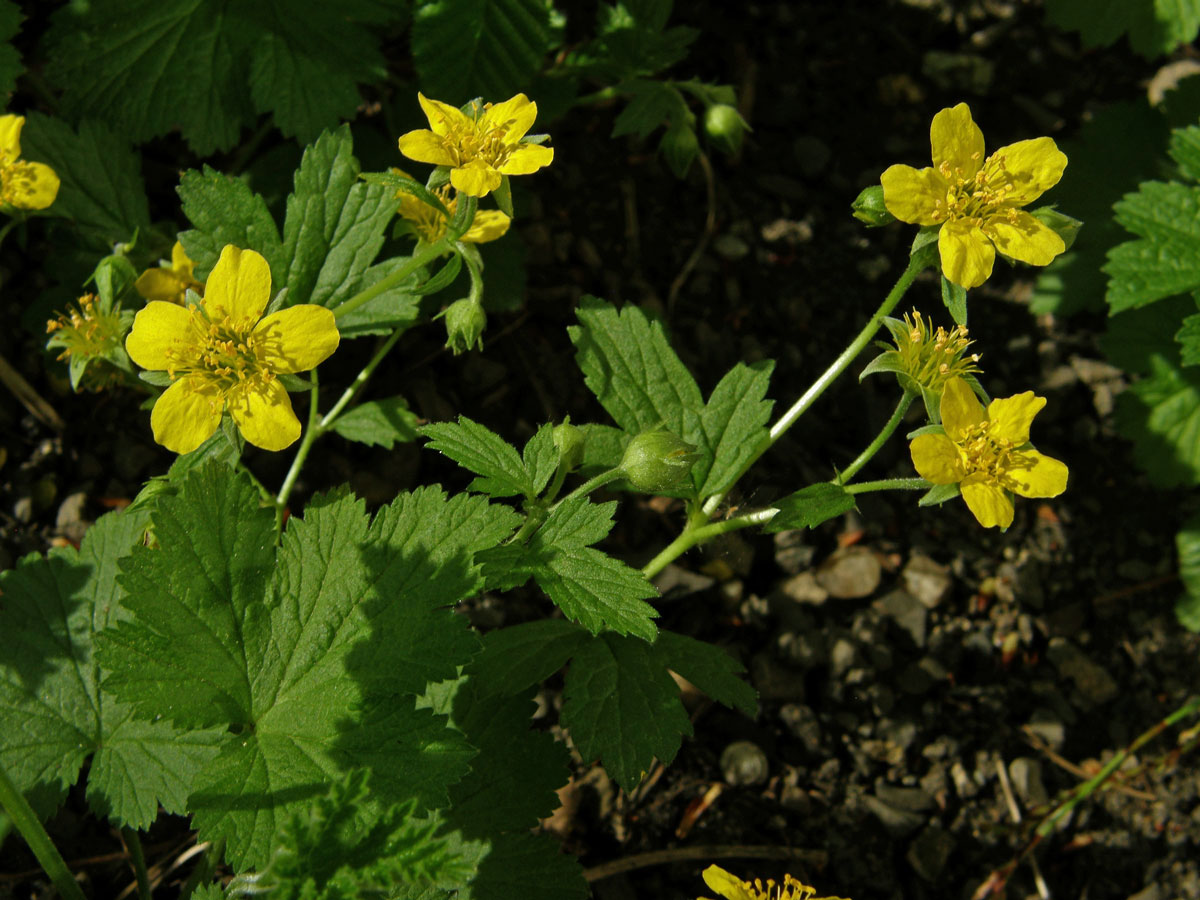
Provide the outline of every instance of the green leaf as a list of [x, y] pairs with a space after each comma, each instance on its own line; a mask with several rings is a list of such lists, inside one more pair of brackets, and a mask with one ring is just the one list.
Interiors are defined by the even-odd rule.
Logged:
[[1126, 0], [1046, 0], [1047, 17], [1052, 24], [1064, 29], [1079, 31], [1084, 44], [1089, 47], [1107, 46], [1127, 34], [1134, 50], [1149, 59], [1168, 52], [1180, 44], [1190, 43], [1200, 30], [1200, 0], [1160, 0], [1133, 2]]
[[737, 676], [745, 671], [744, 666], [720, 647], [663, 629], [654, 645], [657, 658], [670, 669], [682, 676], [713, 699], [728, 707], [740, 710], [753, 719], [757, 712], [757, 697], [752, 685]]
[[152, 722], [132, 720], [133, 708], [100, 688], [101, 670], [92, 652], [95, 635], [108, 624], [128, 616], [122, 606], [125, 595], [117, 582], [117, 560], [141, 541], [147, 522], [147, 515], [127, 512], [104, 515], [86, 534], [79, 549], [55, 549], [48, 557], [26, 556], [16, 568], [0, 573], [0, 632], [6, 636], [0, 643], [0, 763], [42, 816], [50, 813], [76, 780], [84, 761], [91, 756], [87, 794], [92, 810], [120, 824], [143, 829], [156, 819], [159, 803], [170, 812], [182, 813], [193, 776], [213, 755], [218, 733], [210, 731], [181, 732], [164, 721]]
[[585, 382], [618, 425], [627, 432], [636, 433], [656, 427], [664, 427], [687, 440], [686, 428], [688, 411], [698, 413], [704, 407], [699, 387], [668, 343], [660, 323], [650, 321], [641, 310], [631, 304], [620, 310], [593, 297], [585, 297], [576, 312], [581, 324], [567, 329], [576, 348], [576, 359], [585, 377]]
[[1181, 346], [1180, 350], [1182, 365], [1189, 366], [1200, 364], [1200, 312], [1183, 318], [1181, 327], [1174, 337]]
[[219, 756], [200, 773], [188, 802], [202, 839], [226, 839], [228, 858], [237, 869], [267, 865], [273, 835], [283, 820], [326, 791], [328, 783], [354, 767], [368, 770], [372, 800], [364, 815], [413, 798], [421, 808], [444, 806], [449, 785], [463, 776], [472, 751], [441, 717], [415, 706], [413, 697], [429, 682], [453, 677], [478, 646], [465, 621], [448, 610], [483, 585], [473, 554], [497, 543], [516, 526], [516, 513], [464, 495], [448, 500], [436, 487], [401, 495], [369, 521], [362, 501], [343, 492], [313, 499], [302, 518], [292, 517], [276, 554], [273, 511], [258, 508], [257, 494], [247, 477], [209, 468], [188, 476], [177, 497], [161, 499], [153, 516], [159, 549], [136, 548], [122, 579], [135, 620], [105, 631], [101, 658], [114, 672], [105, 685], [136, 704], [141, 713], [189, 724], [215, 722], [227, 728]]
[[842, 486], [826, 482], [811, 485], [774, 503], [780, 512], [762, 527], [769, 534], [797, 528], [813, 528], [822, 523], [855, 508], [854, 496]]
[[521, 458], [514, 447], [494, 432], [464, 416], [459, 416], [457, 423], [444, 422], [427, 425], [419, 429], [420, 434], [430, 439], [426, 446], [441, 452], [465, 468], [480, 475], [469, 486], [470, 490], [478, 491], [496, 497], [504, 497], [522, 494], [531, 498], [538, 494]]
[[1127, 195], [1113, 207], [1118, 223], [1143, 239], [1124, 243], [1109, 251], [1107, 264], [1102, 268], [1110, 277], [1107, 299], [1112, 314], [1144, 305], [1157, 300], [1200, 287], [1200, 187], [1151, 181], [1141, 184], [1137, 193]]
[[409, 409], [407, 402], [401, 395], [363, 403], [336, 419], [332, 427], [335, 432], [347, 439], [375, 446], [382, 446], [390, 450], [398, 442], [408, 442], [416, 439], [419, 416]]
[[560, 841], [545, 834], [509, 833], [493, 839], [488, 854], [480, 863], [477, 875], [471, 885], [471, 900], [583, 900], [591, 894], [579, 862], [572, 854], [562, 852]]
[[257, 114], [271, 113], [281, 130], [306, 141], [360, 104], [356, 83], [379, 80], [384, 72], [378, 46], [382, 30], [372, 26], [404, 11], [383, 11], [371, 0], [343, 0], [334, 6], [319, 0], [274, 0], [268, 3], [230, 4], [220, 0], [94, 0], [87, 4], [73, 4], [57, 10], [47, 39], [48, 77], [64, 90], [62, 100], [66, 116], [87, 114], [103, 119], [137, 144], [177, 128], [200, 156], [232, 147]]
[[1195, 126], [1173, 130], [1171, 136], [1169, 152], [1179, 167], [1182, 176], [1193, 181], [1200, 181], [1200, 127]]
[[642, 601], [659, 596], [657, 592], [641, 572], [593, 548], [582, 548], [568, 552], [556, 553], [536, 568], [533, 573], [539, 585], [568, 618], [579, 623], [594, 633], [607, 629], [622, 634], [630, 634], [645, 640], [653, 640], [656, 630], [652, 619], [658, 616], [657, 609]]
[[617, 83], [639, 75], [651, 76], [670, 67], [684, 58], [688, 47], [700, 33], [697, 29], [681, 26], [666, 28], [672, 4], [666, 0], [643, 2], [600, 3], [598, 10], [596, 40], [568, 56], [568, 67], [581, 73]]
[[615, 138], [632, 134], [643, 140], [657, 129], [673, 122], [685, 123], [690, 115], [686, 102], [678, 90], [663, 81], [638, 79], [623, 86], [632, 94], [631, 100], [615, 119], [611, 137]]
[[602, 503], [591, 502], [585, 495], [564, 500], [556, 506], [535, 536], [533, 547], [550, 548], [560, 551], [573, 550], [593, 544], [603, 539], [611, 531], [617, 503], [613, 501]]
[[9, 0], [0, 0], [0, 94], [9, 95], [14, 91], [17, 79], [26, 69], [21, 63], [20, 54], [12, 44], [13, 39], [20, 29], [20, 24], [24, 17], [17, 5]]
[[680, 746], [682, 735], [692, 735], [692, 725], [679, 699], [679, 689], [656, 654], [655, 645], [632, 638], [603, 633], [575, 654], [565, 682], [562, 720], [585, 761], [600, 759], [609, 775], [626, 791], [632, 790], [656, 758], [667, 765], [673, 760]]
[[333, 309], [358, 292], [364, 274], [377, 256], [397, 207], [393, 190], [359, 181], [359, 164], [352, 154], [352, 141], [349, 129], [345, 124], [332, 133], [325, 133], [306, 149], [296, 174], [293, 192], [288, 197], [284, 228], [282, 259], [286, 265], [286, 277], [278, 284], [288, 286], [288, 304], [311, 303]]
[[959, 496], [961, 492], [961, 485], [957, 482], [933, 486], [919, 499], [918, 506], [925, 507], [939, 505]]
[[559, 458], [559, 452], [554, 442], [554, 425], [546, 423], [542, 425], [535, 434], [526, 444], [522, 452], [523, 464], [530, 477], [535, 494], [541, 494], [557, 470]]
[[1175, 611], [1179, 622], [1193, 632], [1200, 632], [1200, 516], [1194, 516], [1186, 522], [1181, 530], [1176, 536], [1176, 546], [1179, 559], [1179, 572], [1185, 591], [1184, 595], [1176, 602]]
[[942, 275], [941, 280], [941, 294], [943, 302], [956, 324], [966, 326], [968, 313], [967, 308], [967, 293], [965, 288], [951, 282]]
[[506, 100], [529, 83], [540, 68], [544, 57], [551, 47], [550, 4], [542, 0], [421, 0], [415, 9], [411, 41], [413, 59], [424, 94], [458, 105], [479, 95], [492, 103]]
[[1112, 363], [1132, 373], [1143, 374], [1150, 372], [1152, 358], [1156, 356], [1173, 362], [1179, 359], [1180, 344], [1175, 340], [1181, 321], [1196, 309], [1197, 302], [1193, 297], [1179, 296], [1159, 301], [1147, 306], [1116, 314], [1108, 319], [1106, 332], [1101, 339], [1101, 348]]
[[[360, 306], [338, 318], [338, 329], [344, 339], [371, 335], [390, 334], [395, 328], [411, 326], [419, 318], [420, 284], [425, 275], [424, 271], [416, 270], [395, 286], [379, 294]], [[409, 257], [394, 257], [372, 266], [364, 271], [356, 287], [355, 293], [365, 291], [410, 262]]]
[[252, 249], [264, 256], [271, 268], [273, 286], [277, 289], [286, 283], [287, 263], [276, 225], [262, 197], [252, 191], [244, 181], [223, 174], [205, 165], [202, 171], [188, 170], [181, 177], [178, 189], [183, 211], [195, 228], [179, 233], [179, 239], [188, 255], [196, 264], [196, 276], [204, 280], [218, 260], [223, 247], [230, 244], [243, 249]]
[[695, 442], [703, 453], [692, 468], [692, 481], [699, 486], [699, 496], [706, 497], [723, 491], [759, 450], [767, 434], [766, 427], [774, 402], [764, 399], [774, 365], [773, 361], [765, 360], [749, 366], [739, 363], [724, 376], [713, 391], [699, 418], [699, 426]]
[[83, 120], [76, 132], [61, 119], [30, 113], [21, 135], [22, 155], [25, 159], [43, 162], [52, 167], [61, 180], [60, 191], [47, 213], [71, 219], [90, 245], [110, 251], [115, 242], [130, 240], [136, 231], [149, 229], [151, 223], [147, 198], [140, 168], [140, 158], [132, 151], [126, 136], [116, 133], [105, 123], [92, 119]]
[[483, 649], [472, 661], [467, 670], [479, 686], [493, 693], [505, 695], [518, 693], [541, 682], [559, 670], [567, 661], [589, 638], [586, 630], [564, 619], [544, 619], [490, 631], [483, 638]]
[[1134, 441], [1133, 455], [1139, 466], [1158, 487], [1200, 484], [1200, 371], [1193, 369], [1183, 370], [1160, 356], [1150, 358], [1150, 375], [1136, 382], [1117, 398], [1116, 422], [1120, 432]]

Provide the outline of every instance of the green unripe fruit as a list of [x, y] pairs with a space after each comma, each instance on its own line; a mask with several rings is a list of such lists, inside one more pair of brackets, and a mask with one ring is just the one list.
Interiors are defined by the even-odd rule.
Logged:
[[852, 204], [852, 215], [870, 227], [877, 227], [889, 224], [897, 220], [887, 209], [884, 202], [884, 193], [881, 185], [873, 185], [863, 190]]
[[680, 178], [685, 177], [693, 160], [699, 152], [699, 141], [693, 129], [688, 125], [672, 125], [663, 136], [660, 143], [660, 149], [673, 173]]
[[739, 150], [745, 134], [749, 127], [736, 108], [727, 104], [713, 104], [706, 109], [704, 120], [705, 134], [714, 146], [726, 153], [733, 154]]
[[573, 425], [567, 420], [553, 429], [553, 442], [559, 453], [559, 469], [568, 472], [578, 468], [583, 459], [585, 440], [584, 432], [579, 428]]
[[444, 317], [448, 336], [446, 346], [456, 355], [473, 348], [482, 350], [482, 334], [486, 327], [487, 317], [480, 303], [470, 299], [461, 299], [446, 309]]
[[696, 448], [665, 428], [641, 433], [634, 437], [626, 447], [620, 466], [625, 477], [636, 490], [647, 493], [656, 493], [677, 488], [685, 482], [697, 457]]

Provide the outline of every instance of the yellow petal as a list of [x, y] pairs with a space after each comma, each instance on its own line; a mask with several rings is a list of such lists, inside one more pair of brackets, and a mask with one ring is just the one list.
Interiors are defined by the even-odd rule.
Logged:
[[444, 139], [429, 130], [415, 130], [401, 136], [398, 141], [399, 151], [405, 156], [416, 161], [436, 165], [455, 166], [459, 161], [458, 156], [448, 147]]
[[1066, 489], [1068, 477], [1068, 467], [1059, 460], [1044, 455], [1037, 451], [1029, 450], [1009, 454], [1009, 466], [1005, 473], [1008, 486], [1016, 493], [1022, 496], [1032, 498], [1046, 498], [1058, 496]]
[[274, 451], [285, 449], [299, 438], [301, 431], [300, 423], [293, 410], [286, 389], [275, 379], [252, 387], [240, 386], [231, 391], [228, 400], [230, 411], [235, 423], [247, 441], [263, 449]]
[[948, 280], [964, 288], [970, 289], [979, 286], [990, 276], [994, 264], [995, 252], [991, 242], [973, 220], [961, 219], [947, 222], [940, 230], [938, 243], [943, 273]]
[[126, 350], [132, 361], [142, 368], [150, 370], [167, 370], [173, 363], [168, 357], [168, 352], [182, 342], [186, 346], [190, 345], [189, 337], [191, 333], [193, 313], [184, 307], [175, 303], [155, 300], [149, 303], [137, 313], [130, 333], [125, 342]]
[[1046, 405], [1046, 399], [1035, 395], [1031, 390], [1021, 394], [1006, 398], [993, 399], [988, 407], [987, 416], [991, 424], [989, 430], [991, 437], [1009, 441], [1018, 448], [1029, 441], [1029, 433], [1032, 420]]
[[156, 402], [151, 415], [151, 425], [155, 441], [178, 454], [184, 454], [196, 449], [213, 434], [219, 424], [223, 408], [223, 398], [215, 386], [201, 378], [185, 377], [173, 382]]
[[754, 900], [754, 895], [750, 893], [742, 881], [718, 866], [711, 865], [701, 873], [703, 878], [708, 887], [727, 900]]
[[917, 169], [910, 166], [897, 164], [889, 167], [881, 176], [885, 206], [888, 211], [899, 220], [910, 224], [927, 225], [937, 224], [934, 213], [938, 201], [945, 199], [948, 186], [945, 179], [933, 168]]
[[23, 209], [37, 210], [46, 208], [53, 204], [60, 187], [60, 179], [51, 167], [42, 163], [21, 161], [15, 166], [19, 169], [22, 183], [13, 205]]
[[501, 174], [481, 159], [473, 159], [464, 166], [450, 170], [450, 179], [452, 186], [462, 193], [477, 197], [482, 197], [499, 187], [501, 180]]
[[984, 162], [984, 139], [981, 131], [973, 121], [969, 108], [966, 103], [960, 103], [954, 107], [942, 110], [934, 116], [930, 131], [933, 168], [940, 170], [944, 161], [948, 163], [955, 176], [966, 179], [973, 178]]
[[511, 151], [507, 158], [499, 167], [499, 173], [510, 175], [520, 175], [531, 174], [541, 168], [550, 165], [554, 157], [554, 148], [533, 144], [520, 144], [517, 148]]
[[516, 143], [528, 132], [536, 117], [537, 111], [536, 103], [529, 101], [525, 94], [520, 93], [506, 101], [494, 105], [484, 114], [490, 127], [507, 126], [504, 138], [505, 143]]
[[254, 329], [253, 334], [265, 337], [263, 361], [271, 371], [281, 373], [295, 373], [311, 369], [329, 357], [339, 345], [340, 337], [332, 310], [313, 304], [301, 304], [275, 312], [264, 318]]
[[942, 485], [958, 482], [963, 477], [958, 465], [960, 457], [957, 447], [946, 435], [932, 434], [924, 434], [916, 437], [909, 448], [914, 466], [921, 477], [934, 484]]
[[1067, 164], [1067, 157], [1058, 149], [1054, 140], [1046, 136], [1013, 143], [993, 153], [992, 160], [1002, 159], [1014, 191], [1006, 196], [1006, 203], [1016, 206], [1024, 206], [1036, 199], [1044, 192], [1058, 183]]
[[23, 116], [8, 114], [0, 117], [0, 153], [7, 154], [10, 162], [20, 157], [20, 136], [25, 120]]
[[998, 527], [1006, 529], [1012, 524], [1014, 512], [1012, 502], [1004, 491], [994, 484], [986, 482], [963, 483], [961, 493], [969, 508], [983, 527]]
[[187, 255], [181, 242], [176, 241], [172, 249], [172, 256], [171, 269], [184, 278], [192, 281], [195, 263]]
[[1011, 222], [1006, 214], [1001, 213], [984, 223], [983, 230], [992, 241], [1000, 252], [1014, 259], [1033, 265], [1045, 266], [1066, 249], [1064, 241], [1056, 232], [1027, 212], [1014, 212]]
[[226, 245], [207, 280], [203, 305], [209, 318], [216, 322], [228, 317], [239, 327], [247, 331], [263, 313], [270, 299], [271, 275], [269, 265], [263, 256], [252, 250], [242, 250], [232, 245]]
[[138, 293], [148, 301], [161, 301], [176, 304], [181, 303], [186, 285], [173, 271], [161, 268], [154, 268], [146, 271], [139, 276], [134, 286]]
[[503, 236], [508, 230], [512, 220], [504, 213], [498, 210], [479, 210], [476, 214], [471, 226], [463, 235], [461, 240], [465, 242], [482, 243], [493, 241]]
[[983, 407], [968, 383], [963, 378], [955, 377], [947, 380], [940, 404], [940, 413], [944, 430], [952, 441], [959, 441], [968, 429], [986, 419]]
[[459, 109], [441, 101], [428, 99], [422, 94], [418, 92], [418, 100], [429, 122], [433, 133], [439, 136], [444, 136], [455, 130], [459, 130], [470, 125], [470, 121], [464, 113]]

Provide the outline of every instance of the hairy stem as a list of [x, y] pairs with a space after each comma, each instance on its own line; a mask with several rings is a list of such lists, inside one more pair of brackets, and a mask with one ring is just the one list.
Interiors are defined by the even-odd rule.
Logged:
[[682, 533], [647, 564], [642, 569], [643, 574], [650, 578], [659, 573], [670, 563], [692, 547], [723, 534], [740, 529], [764, 524], [769, 521], [778, 513], [778, 509], [770, 508], [718, 522], [686, 527]]
[[84, 894], [40, 821], [22, 794], [13, 783], [4, 767], [0, 765], [0, 804], [5, 810], [61, 896], [67, 900], [84, 900]]

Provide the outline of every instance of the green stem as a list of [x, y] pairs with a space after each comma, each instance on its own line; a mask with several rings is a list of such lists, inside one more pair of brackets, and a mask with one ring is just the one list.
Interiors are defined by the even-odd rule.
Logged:
[[68, 868], [60, 853], [27, 801], [11, 780], [5, 768], [0, 765], [0, 802], [44, 870], [56, 887], [60, 895], [67, 900], [84, 900], [84, 894]]
[[675, 559], [694, 546], [723, 534], [740, 529], [764, 524], [769, 521], [778, 513], [778, 509], [769, 508], [745, 515], [713, 523], [685, 527], [684, 531], [655, 557], [643, 567], [642, 572], [648, 579], [657, 574]]
[[137, 883], [138, 895], [141, 900], [151, 900], [151, 887], [145, 861], [144, 851], [137, 831], [125, 825], [121, 830], [122, 837], [129, 852]]
[[726, 490], [708, 498], [703, 508], [706, 515], [711, 516], [723, 502], [728, 491], [763, 454], [806, 412], [833, 382], [844, 372], [877, 332], [884, 317], [893, 310], [928, 261], [926, 254], [918, 254], [910, 257], [908, 265], [894, 286], [860, 332], [851, 343], [788, 410], [773, 424], [764, 440], [738, 471]]
[[310, 405], [307, 425], [299, 447], [278, 494], [275, 499], [276, 515], [276, 531], [281, 533], [283, 525], [283, 515], [287, 501], [294, 487], [305, 460], [318, 434], [319, 414], [319, 384], [317, 370], [313, 369], [311, 373], [312, 386], [310, 390]]
[[427, 245], [417, 247], [409, 261], [394, 272], [349, 299], [333, 310], [335, 317], [343, 316], [401, 283], [404, 279], [436, 258], [452, 250], [452, 242], [445, 237]]
[[845, 490], [851, 494], [855, 494], [888, 490], [927, 490], [934, 486], [923, 478], [896, 478], [865, 482], [845, 486]]
[[551, 506], [551, 511], [563, 503], [580, 496], [585, 496], [605, 485], [624, 477], [624, 472], [619, 466], [593, 477], [572, 491], [561, 500]]
[[211, 843], [203, 853], [185, 882], [180, 893], [180, 900], [189, 900], [200, 885], [210, 883], [215, 875], [216, 867], [224, 852], [225, 843], [223, 837]]
[[900, 399], [891, 417], [868, 447], [848, 466], [834, 479], [834, 483], [843, 485], [869, 461], [892, 435], [900, 423], [915, 397], [916, 393], [906, 391]]

